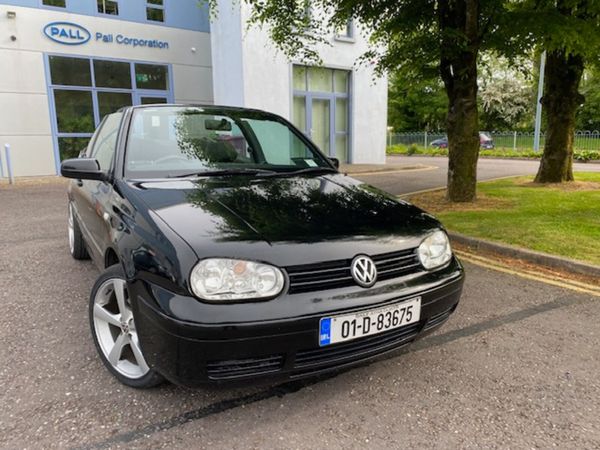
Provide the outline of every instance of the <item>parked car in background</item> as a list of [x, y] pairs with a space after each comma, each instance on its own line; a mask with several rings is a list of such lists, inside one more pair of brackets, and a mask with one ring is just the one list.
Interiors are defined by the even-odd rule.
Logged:
[[126, 108], [105, 117], [80, 158], [62, 161], [61, 175], [73, 179], [68, 188], [68, 231], [70, 252], [76, 260], [91, 257], [102, 272], [91, 292], [88, 317], [99, 356], [110, 372], [125, 385], [146, 389], [166, 380], [185, 385], [269, 377], [298, 378], [347, 367], [388, 354], [441, 326], [458, 306], [464, 279], [463, 268], [452, 252], [446, 231], [435, 218], [410, 204], [338, 172], [336, 160], [327, 158], [306, 136], [281, 117], [255, 110], [210, 106], [150, 105]]
[[482, 132], [479, 133], [480, 143], [480, 148], [485, 149], [493, 149], [494, 147], [494, 142], [492, 138], [489, 134]]
[[[492, 138], [489, 134], [482, 132], [479, 133], [480, 143], [480, 148], [485, 149], [494, 149], [494, 143]], [[439, 139], [433, 140], [430, 144], [430, 146], [442, 149], [448, 148], [448, 137], [444, 137]]]
[[442, 138], [431, 141], [430, 146], [437, 148], [443, 149], [448, 148], [448, 140], [447, 136]]

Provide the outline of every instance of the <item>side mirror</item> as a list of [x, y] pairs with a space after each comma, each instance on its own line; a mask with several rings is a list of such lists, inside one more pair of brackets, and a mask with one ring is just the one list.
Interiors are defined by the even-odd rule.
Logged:
[[328, 158], [329, 160], [337, 170], [340, 166], [340, 162], [338, 158], [335, 158], [331, 157], [333, 158]]
[[106, 179], [106, 173], [100, 170], [99, 162], [93, 158], [75, 158], [73, 159], [67, 159], [61, 163], [61, 175], [67, 178], [91, 180], [97, 180], [102, 181]]

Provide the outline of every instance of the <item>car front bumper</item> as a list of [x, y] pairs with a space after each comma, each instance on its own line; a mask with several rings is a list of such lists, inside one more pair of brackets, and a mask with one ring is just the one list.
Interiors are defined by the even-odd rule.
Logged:
[[[191, 297], [183, 298], [144, 281], [139, 280], [130, 284], [129, 289], [132, 297], [136, 326], [144, 354], [148, 364], [172, 382], [179, 385], [194, 386], [209, 382], [218, 383], [263, 378], [292, 379], [311, 376], [363, 363], [389, 354], [430, 332], [445, 321], [456, 308], [461, 295], [464, 277], [460, 263], [454, 259], [448, 267], [436, 272], [423, 274], [410, 280], [391, 280], [370, 291], [360, 288], [339, 289], [300, 295], [290, 295], [295, 313], [287, 306], [286, 317], [268, 317], [266, 311], [281, 311], [276, 308], [269, 308], [269, 302], [263, 302], [257, 307], [266, 319], [256, 320], [248, 309], [246, 321], [223, 321], [223, 310], [238, 311], [251, 304], [225, 305], [206, 305]], [[325, 316], [351, 313], [409, 300], [421, 296], [421, 314], [419, 322], [377, 334], [342, 343], [319, 347], [319, 320]], [[199, 310], [190, 309], [184, 310], [189, 301], [201, 305]]]

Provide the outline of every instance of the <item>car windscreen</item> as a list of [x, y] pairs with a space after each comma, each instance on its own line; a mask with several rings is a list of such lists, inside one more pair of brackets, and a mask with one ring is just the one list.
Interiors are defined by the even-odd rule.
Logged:
[[215, 173], [228, 170], [241, 172], [262, 171], [286, 172], [314, 168], [331, 168], [330, 163], [291, 127], [286, 122], [274, 115], [248, 110], [190, 107], [158, 107], [135, 108], [129, 131], [125, 155], [125, 175], [130, 178], [159, 178], [185, 176], [189, 174]]

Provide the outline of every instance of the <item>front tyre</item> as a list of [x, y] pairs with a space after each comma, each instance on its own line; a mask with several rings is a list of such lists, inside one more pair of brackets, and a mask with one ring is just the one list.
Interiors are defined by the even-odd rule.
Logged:
[[98, 278], [92, 290], [89, 307], [89, 316], [92, 334], [96, 348], [103, 362], [110, 372], [122, 383], [128, 386], [141, 389], [153, 387], [163, 382], [164, 378], [147, 365], [139, 342], [126, 281], [121, 265], [115, 265], [110, 267]]
[[85, 244], [79, 225], [75, 217], [72, 203], [69, 201], [68, 210], [68, 233], [69, 249], [73, 258], [77, 260], [82, 260], [89, 259], [89, 255], [85, 246]]

